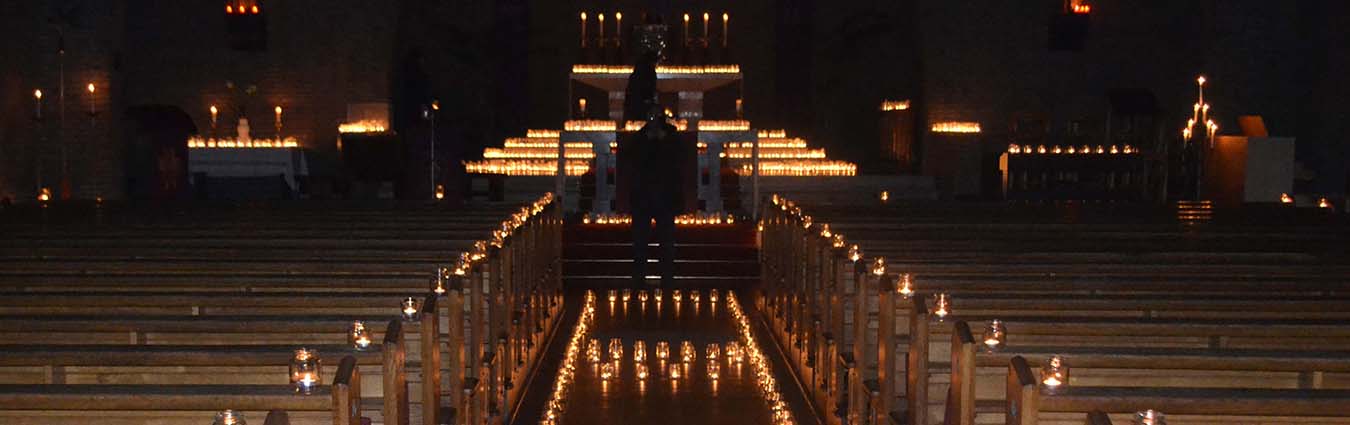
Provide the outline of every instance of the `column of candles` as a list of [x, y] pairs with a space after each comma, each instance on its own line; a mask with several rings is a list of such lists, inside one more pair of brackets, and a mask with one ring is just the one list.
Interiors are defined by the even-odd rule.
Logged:
[[566, 347], [562, 363], [557, 370], [553, 388], [549, 399], [546, 403], [541, 425], [555, 425], [560, 422], [562, 413], [565, 409], [565, 401], [568, 390], [573, 382], [576, 369], [577, 358], [581, 353], [583, 343], [594, 318], [595, 305], [595, 295], [593, 291], [587, 291], [583, 307], [579, 318]]
[[[739, 331], [742, 344], [737, 349], [736, 357], [731, 360], [739, 362], [741, 354], [748, 358], [757, 379], [759, 389], [769, 405], [775, 425], [793, 425], [795, 421], [783, 398], [781, 390], [773, 375], [769, 361], [757, 343], [748, 317], [742, 309], [734, 292], [728, 292], [726, 296], [728, 309], [731, 313]], [[728, 352], [728, 358], [732, 357], [732, 353]]]

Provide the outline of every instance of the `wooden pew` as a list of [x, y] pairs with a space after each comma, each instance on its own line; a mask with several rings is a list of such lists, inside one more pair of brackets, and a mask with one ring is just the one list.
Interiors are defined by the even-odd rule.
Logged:
[[1011, 425], [1029, 425], [1054, 423], [1055, 413], [1070, 413], [1069, 418], [1089, 412], [1097, 411], [1121, 413], [1152, 409], [1171, 415], [1195, 415], [1198, 422], [1205, 417], [1255, 417], [1263, 423], [1272, 423], [1283, 417], [1321, 418], [1320, 423], [1350, 423], [1350, 410], [1343, 408], [1350, 404], [1350, 390], [1218, 388], [1106, 387], [1067, 386], [1049, 393], [1040, 389], [1038, 376], [1023, 357], [1015, 356], [1009, 360], [1007, 386], [1008, 398], [1004, 423]]
[[[250, 411], [287, 411], [292, 417], [289, 423], [350, 425], [361, 424], [360, 378], [355, 357], [348, 356], [339, 361], [337, 373], [331, 385], [318, 387], [309, 395], [298, 394], [290, 385], [0, 385], [0, 416], [15, 413], [29, 417], [20, 419], [26, 424], [82, 424], [98, 418], [99, 423], [107, 423], [111, 412], [126, 411], [155, 411], [135, 415], [134, 423], [149, 420], [163, 413], [169, 417], [185, 416], [174, 412], [201, 412], [196, 422], [205, 424], [216, 411], [227, 409]], [[324, 416], [305, 418], [293, 415], [302, 412], [325, 412]], [[62, 412], [54, 415], [32, 416], [39, 412]]]
[[[965, 322], [957, 322], [954, 327], [950, 371], [950, 389], [945, 403], [947, 412], [944, 423], [951, 425], [974, 425], [977, 408], [1001, 400], [980, 400], [977, 381], [983, 377], [978, 368], [996, 367], [1005, 369], [1012, 356], [1024, 357], [1031, 364], [1042, 364], [1051, 355], [1063, 355], [1075, 371], [1071, 376], [1082, 382], [1083, 369], [1130, 369], [1129, 377], [1116, 378], [1135, 386], [1143, 382], [1172, 382], [1181, 379], [1176, 376], [1177, 371], [1205, 371], [1250, 372], [1248, 378], [1228, 385], [1248, 387], [1264, 382], [1270, 388], [1284, 387], [1292, 372], [1300, 388], [1322, 389], [1321, 379], [1324, 373], [1350, 373], [1350, 351], [1328, 352], [1262, 350], [1237, 350], [1036, 346], [1027, 347], [1013, 346], [990, 352], [985, 350]], [[1192, 380], [1184, 384], [1214, 387], [1214, 383], [1198, 383]], [[1225, 374], [1223, 379], [1237, 379], [1239, 375]], [[1097, 378], [1109, 382], [1114, 378]]]

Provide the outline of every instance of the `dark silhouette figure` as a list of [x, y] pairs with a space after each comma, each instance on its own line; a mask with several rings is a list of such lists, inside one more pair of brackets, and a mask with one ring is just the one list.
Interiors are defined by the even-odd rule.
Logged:
[[640, 44], [644, 47], [626, 86], [624, 121], [639, 120], [647, 122], [643, 128], [633, 135], [629, 144], [635, 151], [628, 157], [633, 160], [636, 170], [631, 176], [633, 182], [629, 196], [633, 218], [632, 227], [634, 262], [633, 281], [636, 286], [646, 283], [649, 246], [654, 226], [656, 241], [660, 247], [660, 269], [661, 285], [667, 286], [673, 283], [675, 247], [674, 240], [674, 218], [683, 202], [678, 182], [681, 163], [676, 159], [679, 141], [675, 127], [666, 121], [665, 113], [657, 99], [655, 67], [659, 61], [663, 43], [657, 38]]

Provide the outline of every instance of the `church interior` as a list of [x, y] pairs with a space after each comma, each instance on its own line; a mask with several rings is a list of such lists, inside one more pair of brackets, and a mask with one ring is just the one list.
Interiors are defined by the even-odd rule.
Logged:
[[1159, 5], [1121, 0], [844, 0], [580, 0], [361, 1], [357, 0], [32, 0], [0, 6], [0, 251], [0, 424], [432, 425], [725, 424], [806, 425], [1350, 424], [1350, 160], [1345, 135], [1350, 133], [1350, 36], [1334, 28], [1350, 19], [1350, 4], [1337, 0], [1182, 0]]

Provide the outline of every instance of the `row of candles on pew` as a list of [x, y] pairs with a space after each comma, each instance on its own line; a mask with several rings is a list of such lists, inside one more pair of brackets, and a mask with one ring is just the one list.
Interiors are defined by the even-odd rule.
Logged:
[[[1051, 393], [1069, 384], [1069, 367], [1063, 356], [1055, 355], [1049, 358], [1047, 364], [1042, 367], [1040, 376], [1042, 389]], [[994, 319], [987, 323], [981, 339], [985, 349], [991, 352], [1003, 349], [1006, 345], [1007, 337], [1007, 328], [1003, 321]], [[847, 258], [855, 264], [863, 259], [863, 252], [857, 244], [848, 245], [842, 233], [832, 232], [828, 223], [820, 223], [819, 235], [830, 242], [834, 249], [847, 249]], [[943, 321], [952, 314], [952, 299], [947, 293], [937, 293], [930, 312], [937, 321]], [[802, 214], [801, 209], [791, 201], [774, 194], [772, 198], [773, 204], [799, 218], [802, 226], [807, 229], [811, 228], [813, 221], [811, 216]], [[904, 299], [908, 299], [918, 292], [912, 274], [901, 273], [897, 277], [895, 291]], [[1137, 412], [1135, 423], [1145, 425], [1166, 425], [1162, 413], [1151, 410]], [[879, 279], [887, 274], [886, 258], [879, 256], [873, 259], [868, 271]], [[889, 199], [889, 192], [883, 190], [880, 196], [883, 203]], [[729, 300], [734, 314], [738, 311], [734, 300]], [[764, 224], [761, 220], [757, 226], [760, 232], [764, 232]]]

